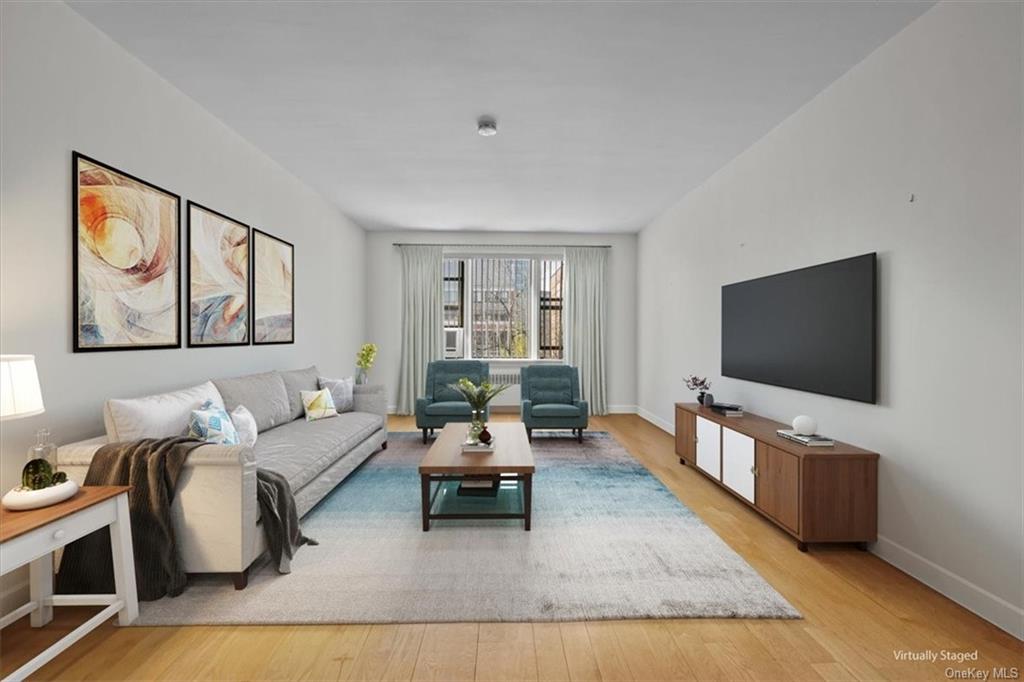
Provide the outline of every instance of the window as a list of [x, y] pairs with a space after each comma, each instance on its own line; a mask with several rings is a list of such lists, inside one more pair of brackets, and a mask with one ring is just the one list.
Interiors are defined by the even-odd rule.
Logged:
[[464, 326], [463, 304], [464, 292], [464, 261], [460, 260], [446, 259], [443, 264], [443, 288], [444, 328], [460, 328]]
[[499, 257], [449, 258], [444, 261], [444, 325], [446, 329], [462, 329], [452, 333], [453, 344], [446, 343], [446, 357], [463, 357], [483, 359], [562, 359], [562, 260], [513, 255], [513, 257]]

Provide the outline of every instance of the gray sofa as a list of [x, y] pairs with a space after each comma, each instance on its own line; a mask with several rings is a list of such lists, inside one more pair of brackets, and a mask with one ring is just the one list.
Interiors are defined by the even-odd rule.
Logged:
[[253, 413], [260, 433], [253, 447], [206, 444], [191, 453], [180, 478], [171, 511], [181, 560], [187, 573], [232, 573], [239, 589], [246, 585], [248, 566], [267, 549], [260, 526], [256, 494], [256, 467], [273, 470], [283, 475], [291, 485], [300, 515], [310, 510], [374, 452], [387, 447], [386, 397], [382, 386], [355, 386], [353, 411], [317, 421], [305, 422], [299, 391], [318, 389], [316, 367], [300, 370], [267, 373], [217, 380], [175, 392], [132, 399], [107, 401], [104, 410], [106, 436], [64, 446], [58, 450], [58, 466], [81, 485], [93, 455], [103, 444], [145, 437], [163, 437], [183, 434], [191, 411], [210, 398], [230, 411], [241, 403]]

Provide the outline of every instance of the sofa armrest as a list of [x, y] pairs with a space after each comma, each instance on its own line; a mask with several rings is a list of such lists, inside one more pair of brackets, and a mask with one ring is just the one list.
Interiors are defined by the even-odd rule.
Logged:
[[589, 417], [589, 408], [588, 401], [584, 400], [574, 400], [574, 405], [580, 410], [581, 416], [585, 417]]
[[[192, 451], [185, 462], [185, 467], [208, 466], [243, 466], [255, 464], [255, 456], [251, 447], [239, 445], [204, 444]], [[57, 451], [57, 466], [79, 466], [88, 468], [96, 452], [108, 442], [105, 436], [60, 446]]]
[[375, 385], [355, 385], [353, 394], [354, 400], [354, 408], [356, 411], [380, 415], [386, 422], [387, 418], [387, 402], [385, 386], [377, 384]]
[[521, 400], [521, 418], [529, 418], [532, 414], [532, 400]]
[[425, 411], [427, 406], [433, 402], [430, 398], [426, 397], [420, 397], [416, 399], [415, 412], [416, 416], [425, 416]]

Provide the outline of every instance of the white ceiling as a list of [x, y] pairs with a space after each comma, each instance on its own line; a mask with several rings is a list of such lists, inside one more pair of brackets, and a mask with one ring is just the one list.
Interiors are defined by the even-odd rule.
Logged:
[[[710, 3], [479, 3], [106, 2], [70, 2], [79, 13], [369, 229], [396, 228], [581, 231], [635, 231], [719, 169], [928, 8], [932, 2]], [[475, 120], [482, 113], [496, 116], [500, 133], [491, 139], [477, 136]]]

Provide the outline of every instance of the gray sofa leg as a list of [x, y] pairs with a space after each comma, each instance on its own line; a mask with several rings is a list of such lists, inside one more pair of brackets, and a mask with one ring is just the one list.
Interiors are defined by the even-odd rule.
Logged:
[[388, 448], [388, 443], [386, 440], [382, 443], [381, 448], [381, 450], [387, 450]]
[[422, 432], [422, 440], [425, 445], [428, 441], [428, 429], [423, 427]]
[[233, 579], [235, 590], [242, 590], [247, 588], [249, 567], [244, 570], [245, 571], [231, 574]]

